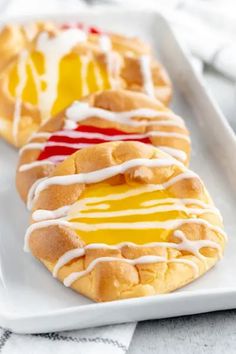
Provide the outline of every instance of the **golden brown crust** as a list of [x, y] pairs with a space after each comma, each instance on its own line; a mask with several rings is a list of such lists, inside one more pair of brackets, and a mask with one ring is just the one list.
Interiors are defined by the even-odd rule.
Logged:
[[55, 25], [49, 22], [36, 22], [32, 23], [29, 23], [25, 25], [11, 24], [4, 26], [0, 33], [0, 72], [12, 60], [24, 49], [28, 48], [39, 32], [46, 30], [48, 31], [55, 30]]
[[[170, 79], [166, 71], [162, 65], [156, 60], [151, 60], [151, 71], [152, 79], [154, 87], [154, 93], [155, 97], [167, 106], [169, 105], [172, 95], [172, 87]], [[143, 92], [143, 80], [142, 73], [140, 65], [140, 61], [138, 57], [125, 56], [124, 59], [124, 64], [122, 68], [121, 76], [125, 82], [125, 88], [134, 91]]]
[[26, 40], [21, 30], [18, 26], [8, 25], [1, 30], [0, 35], [0, 53], [1, 57], [0, 64], [0, 71], [8, 64], [10, 60], [16, 56], [26, 45]]
[[[126, 246], [120, 249], [87, 249], [83, 257], [77, 258], [60, 268], [57, 278], [62, 281], [71, 273], [85, 270], [92, 260], [105, 256], [119, 257], [121, 261], [102, 262], [97, 264], [89, 274], [81, 277], [72, 284], [72, 288], [82, 294], [91, 298], [96, 301], [105, 301], [158, 294], [172, 291], [194, 280], [195, 276], [194, 269], [188, 264], [163, 262], [151, 264], [141, 264], [135, 265], [124, 263], [121, 259], [134, 259], [146, 255], [156, 255], [164, 257], [169, 260], [180, 259], [194, 262], [199, 270], [198, 276], [202, 275], [217, 262], [219, 255], [217, 249], [207, 246], [200, 251], [205, 256], [204, 261], [189, 250], [179, 250], [171, 248], [155, 247], [150, 248]], [[112, 142], [98, 145], [83, 149], [70, 156], [54, 170], [53, 176], [57, 176], [90, 172], [107, 167], [116, 165], [131, 159], [140, 158], [150, 159], [155, 158], [171, 158], [166, 154], [151, 147], [137, 142]], [[70, 249], [81, 246], [71, 245], [70, 240], [77, 236], [78, 243], [84, 241], [68, 226], [69, 237], [64, 234], [63, 242], [58, 245], [59, 230], [52, 230], [47, 226], [32, 232], [29, 241], [31, 252], [42, 261], [51, 272], [56, 264], [55, 259]], [[134, 183], [151, 184], [163, 183], [184, 171], [184, 167], [172, 165], [167, 167], [145, 167], [144, 171], [141, 167], [130, 168], [118, 178], [114, 177], [109, 180], [112, 185], [124, 183], [130, 186]], [[80, 194], [87, 186], [83, 184], [75, 185], [51, 185], [41, 192], [35, 202], [34, 210], [44, 209], [51, 210], [62, 207], [66, 204], [74, 204], [78, 199]], [[198, 217], [210, 224], [194, 223], [190, 222], [179, 227], [184, 233], [189, 241], [210, 240], [218, 244], [223, 250], [225, 241], [221, 234], [209, 226], [222, 226], [220, 217], [206, 213]], [[195, 198], [210, 205], [212, 205], [204, 186], [198, 177], [194, 176], [186, 179], [181, 179], [168, 188], [168, 192], [171, 197], [182, 198]], [[172, 231], [168, 238], [168, 242], [179, 242]]]
[[[20, 53], [22, 49], [26, 49], [32, 54], [39, 54], [36, 50], [36, 42], [40, 31], [45, 30], [52, 36], [56, 36], [59, 30], [52, 25], [46, 23], [40, 24], [35, 24], [36, 29], [32, 29], [32, 39], [28, 40], [22, 26], [17, 26], [4, 29], [2, 35], [6, 48], [2, 48], [2, 64], [0, 59], [0, 70], [3, 65], [5, 69], [0, 77], [0, 95], [1, 93], [0, 108], [1, 119], [0, 126], [0, 135], [9, 142], [19, 147], [25, 144], [28, 139], [39, 127], [46, 120], [37, 103], [30, 102], [25, 99], [22, 103], [21, 108], [21, 117], [18, 126], [17, 140], [14, 134], [14, 116], [16, 101], [16, 97], [9, 92], [9, 78], [12, 73], [20, 64]], [[140, 92], [144, 91], [144, 86], [143, 77], [140, 66], [140, 55], [150, 55], [149, 47], [137, 39], [132, 39], [117, 35], [111, 35], [112, 50], [109, 54], [109, 60], [107, 60], [107, 54], [100, 47], [98, 35], [89, 35], [87, 42], [78, 44], [70, 51], [70, 55], [84, 58], [86, 62], [89, 60], [99, 66], [101, 72], [107, 73], [109, 83], [103, 82], [103, 89], [115, 86], [115, 87], [127, 89]], [[160, 63], [151, 57], [151, 71], [154, 87], [154, 95], [165, 104], [169, 103], [172, 91], [171, 83], [167, 73]], [[80, 98], [81, 94], [77, 97], [73, 97], [70, 102]], [[94, 88], [87, 90], [93, 92]], [[6, 37], [9, 37], [6, 42]], [[78, 91], [80, 90], [81, 82]]]
[[[113, 51], [118, 52], [123, 55], [126, 56], [135, 57], [139, 57], [142, 55], [151, 55], [153, 54], [150, 46], [145, 42], [139, 38], [135, 37], [128, 37], [120, 34], [109, 32], [104, 32], [106, 33], [102, 33], [102, 35], [108, 35], [111, 41], [111, 46]], [[91, 33], [88, 35], [89, 41], [89, 42], [94, 44], [97, 46], [99, 42], [99, 39], [100, 35]]]
[[[91, 107], [96, 107], [115, 112], [127, 111], [142, 108], [147, 108], [157, 110], [157, 112], [168, 111], [163, 105], [163, 104], [154, 99], [152, 99], [143, 94], [121, 90], [110, 90], [90, 95], [83, 100], [88, 102]], [[40, 150], [25, 150], [21, 155], [18, 166], [16, 179], [17, 189], [25, 202], [30, 188], [35, 181], [41, 178], [48, 176], [53, 170], [55, 166], [39, 166], [26, 171], [20, 172], [19, 169], [21, 165], [36, 161], [40, 153]], [[97, 127], [110, 128], [110, 127], [119, 129], [125, 132], [136, 133], [145, 133], [151, 131], [167, 131], [173, 133], [181, 133], [188, 137], [188, 132], [186, 128], [173, 126], [152, 126], [132, 127], [92, 117], [81, 122], [81, 124], [89, 125]], [[154, 146], [165, 146], [177, 149], [186, 153], [187, 159], [183, 162], [188, 166], [190, 154], [190, 142], [173, 136], [159, 136], [157, 137], [151, 137], [150, 140]], [[65, 110], [56, 117], [48, 121], [45, 125], [40, 128], [39, 132], [55, 132], [63, 129], [65, 118]], [[46, 138], [33, 138], [30, 142], [42, 142], [46, 141]]]

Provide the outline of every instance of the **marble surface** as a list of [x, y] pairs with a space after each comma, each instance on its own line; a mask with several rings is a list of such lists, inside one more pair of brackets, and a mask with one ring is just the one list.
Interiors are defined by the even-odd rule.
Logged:
[[[232, 310], [226, 311], [174, 318], [151, 321], [146, 321], [138, 323], [128, 354], [204, 354], [236, 354], [236, 310]], [[215, 97], [222, 110], [233, 128], [236, 132], [236, 84], [226, 79], [210, 69], [204, 70], [204, 77], [211, 92]]]

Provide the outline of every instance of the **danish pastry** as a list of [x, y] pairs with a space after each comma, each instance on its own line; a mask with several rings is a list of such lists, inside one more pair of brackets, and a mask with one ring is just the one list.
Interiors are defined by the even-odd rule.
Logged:
[[167, 74], [161, 65], [152, 58], [146, 45], [142, 45], [140, 41], [131, 40], [115, 35], [95, 33], [87, 33], [78, 28], [71, 28], [65, 29], [53, 28], [39, 33], [29, 46], [22, 50], [17, 57], [6, 66], [0, 77], [0, 135], [10, 142], [17, 146], [22, 146], [32, 134], [38, 129], [41, 124], [60, 111], [77, 99], [92, 92], [113, 88], [125, 88], [136, 91], [143, 91], [150, 96], [157, 97], [167, 104], [171, 95], [171, 85]]
[[190, 139], [183, 120], [168, 109], [160, 102], [141, 93], [122, 90], [110, 90], [92, 94], [81, 101], [78, 101], [62, 112], [56, 117], [48, 121], [32, 138], [29, 143], [21, 149], [16, 181], [18, 190], [22, 198], [26, 201], [27, 195], [31, 196], [36, 181], [49, 175], [55, 167], [55, 165], [77, 150], [92, 144], [96, 144], [108, 141], [123, 140], [135, 140], [156, 146], [172, 155], [187, 165], [189, 161], [190, 149]]
[[161, 150], [139, 142], [109, 142], [85, 148], [78, 151], [57, 166], [52, 175], [39, 183], [36, 189], [33, 204], [32, 223], [27, 230], [25, 238], [25, 249], [30, 251], [61, 281], [67, 286], [96, 301], [108, 301], [133, 297], [139, 297], [170, 292], [192, 281], [214, 266], [222, 254], [227, 236], [222, 227], [222, 220], [219, 212], [215, 207], [203, 183], [197, 175], [186, 168], [183, 164]]
[[46, 30], [48, 31], [52, 31], [56, 28], [54, 24], [50, 22], [34, 22], [23, 25], [11, 24], [4, 26], [0, 32], [0, 73], [5, 66], [23, 50], [29, 47], [31, 43], [39, 33]]

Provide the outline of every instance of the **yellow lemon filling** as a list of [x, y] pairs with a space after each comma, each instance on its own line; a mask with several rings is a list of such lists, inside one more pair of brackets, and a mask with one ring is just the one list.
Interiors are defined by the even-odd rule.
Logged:
[[[80, 237], [86, 244], [93, 243], [106, 243], [111, 245], [122, 242], [133, 242], [138, 244], [142, 244], [150, 242], [166, 242], [172, 230], [167, 227], [149, 227], [152, 222], [167, 222], [172, 220], [189, 218], [194, 216], [182, 210], [171, 210], [173, 205], [173, 199], [168, 191], [164, 190], [156, 190], [154, 185], [145, 185], [130, 186], [124, 185], [112, 186], [108, 184], [100, 183], [99, 184], [88, 186], [82, 197], [70, 210], [67, 219], [71, 222], [79, 223], [76, 231]], [[141, 223], [139, 228], [135, 223]], [[166, 207], [170, 210], [166, 211]]]
[[[60, 61], [58, 69], [58, 74], [55, 83], [56, 97], [50, 108], [50, 115], [55, 115], [76, 100], [87, 94], [100, 90], [110, 89], [110, 78], [106, 68], [94, 59], [89, 60], [86, 56], [80, 56], [74, 52], [63, 57]], [[23, 102], [36, 106], [40, 105], [40, 94], [46, 91], [50, 80], [50, 76], [45, 75], [45, 67], [46, 65], [44, 56], [38, 52], [31, 52], [22, 65], [19, 59], [17, 64], [13, 66], [9, 74], [8, 81], [8, 88], [9, 92], [13, 97], [17, 97], [17, 89], [23, 81], [23, 87], [21, 91], [21, 98]], [[39, 107], [39, 111], [44, 111], [45, 107]], [[20, 65], [24, 67], [19, 70]], [[42, 117], [46, 119], [50, 117]], [[24, 76], [22, 78], [22, 71]], [[21, 76], [19, 73], [21, 70]]]

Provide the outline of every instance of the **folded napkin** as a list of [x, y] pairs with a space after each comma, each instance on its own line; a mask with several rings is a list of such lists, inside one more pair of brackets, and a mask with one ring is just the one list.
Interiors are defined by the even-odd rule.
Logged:
[[210, 27], [207, 21], [201, 20], [180, 10], [173, 13], [165, 12], [167, 18], [170, 22], [174, 30], [181, 40], [183, 40], [193, 55], [200, 59], [205, 63], [215, 68], [215, 69], [231, 79], [235, 81], [236, 79], [236, 43], [231, 39], [229, 35], [222, 31], [213, 27]]
[[0, 354], [63, 354], [67, 353], [72, 354], [122, 354], [126, 353], [130, 344], [136, 326], [135, 322], [134, 323], [126, 324], [102, 327], [91, 329], [54, 333], [30, 335], [20, 335], [14, 334], [9, 331], [0, 328]]

